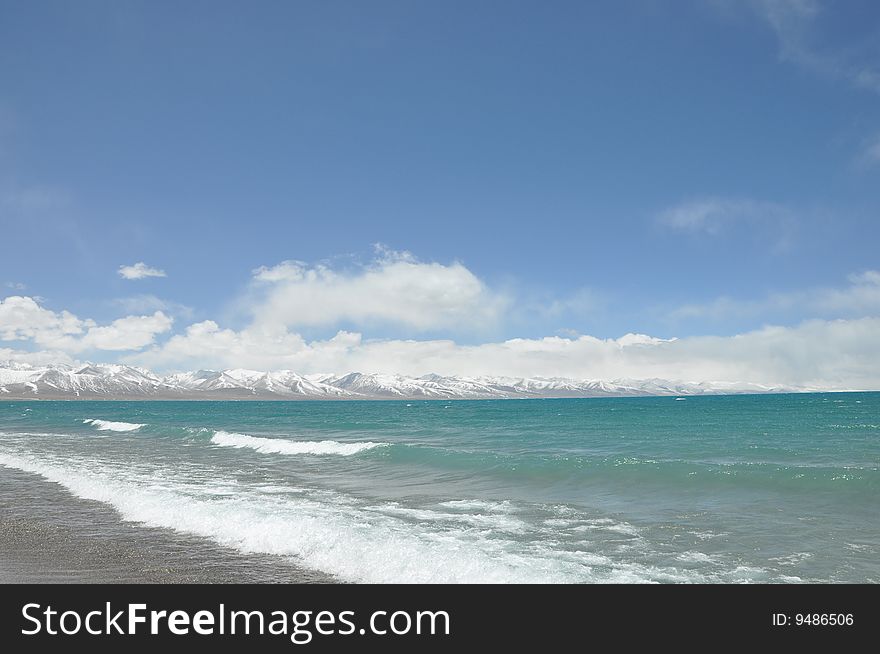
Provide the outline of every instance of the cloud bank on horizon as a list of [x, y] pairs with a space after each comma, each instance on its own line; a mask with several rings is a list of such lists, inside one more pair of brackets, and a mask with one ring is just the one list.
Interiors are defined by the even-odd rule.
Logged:
[[871, 270], [851, 275], [846, 286], [792, 295], [777, 295], [740, 307], [722, 298], [706, 307], [684, 306], [672, 312], [679, 315], [743, 311], [776, 305], [803, 305], [818, 314], [845, 314], [847, 318], [813, 318], [792, 326], [766, 326], [737, 335], [665, 338], [629, 333], [613, 339], [577, 334], [462, 344], [448, 338], [369, 339], [358, 331], [340, 330], [330, 338], [307, 340], [296, 328], [337, 326], [343, 322], [360, 326], [391, 325], [417, 332], [448, 327], [460, 333], [476, 332], [508, 318], [517, 308], [517, 298], [493, 290], [460, 262], [446, 264], [421, 262], [410, 253], [384, 250], [369, 264], [346, 270], [291, 261], [255, 269], [247, 289], [234, 304], [248, 322], [237, 330], [210, 319], [190, 323], [177, 333], [172, 333], [173, 318], [158, 310], [149, 315], [130, 315], [102, 325], [67, 312], [48, 309], [32, 296], [9, 296], [0, 302], [0, 341], [24, 343], [28, 349], [0, 347], [0, 359], [36, 364], [76, 362], [84, 354], [165, 371], [211, 368], [291, 369], [303, 373], [381, 372], [417, 376], [431, 373], [472, 376], [489, 375], [590, 379], [657, 378], [693, 381], [731, 381], [838, 389], [880, 389], [880, 272]]
[[[253, 9], [223, 2], [207, 13], [186, 2], [171, 10], [163, 3], [97, 1], [71, 11], [63, 6], [20, 2], [4, 11], [0, 28], [0, 359], [25, 363], [124, 362], [164, 372], [233, 367], [318, 373], [367, 372], [721, 381], [832, 388], [880, 389], [880, 4], [873, 0], [718, 0], [707, 3], [588, 3], [560, 0], [551, 12], [539, 3], [509, 3], [500, 21], [497, 6], [438, 3], [356, 3], [341, 12], [331, 3], [279, 3]], [[388, 244], [365, 256], [362, 249], [376, 241]]]

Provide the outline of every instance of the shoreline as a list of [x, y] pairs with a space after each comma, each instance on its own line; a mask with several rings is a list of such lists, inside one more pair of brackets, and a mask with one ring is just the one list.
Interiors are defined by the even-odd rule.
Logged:
[[848, 389], [821, 390], [745, 392], [716, 392], [696, 394], [683, 393], [651, 394], [610, 394], [596, 395], [574, 394], [522, 395], [483, 397], [368, 396], [358, 397], [280, 397], [276, 395], [240, 395], [200, 397], [189, 396], [99, 395], [88, 396], [52, 395], [29, 396], [0, 394], [0, 403], [37, 402], [181, 402], [189, 403], [234, 402], [306, 403], [311, 402], [351, 403], [364, 402], [466, 402], [532, 400], [588, 400], [611, 399], [652, 399], [685, 398], [689, 399], [733, 397], [841, 394], [863, 394], [880, 393], [880, 390]]
[[123, 521], [113, 509], [99, 502], [77, 498], [62, 487], [37, 475], [0, 465], [0, 583], [25, 584], [58, 583], [145, 583], [149, 584], [204, 583], [336, 583], [335, 579], [323, 573], [303, 568], [280, 556], [241, 553], [203, 538]]

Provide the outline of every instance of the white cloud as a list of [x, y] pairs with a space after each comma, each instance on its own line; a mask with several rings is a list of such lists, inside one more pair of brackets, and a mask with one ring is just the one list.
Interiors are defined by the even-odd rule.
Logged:
[[863, 150], [860, 158], [860, 162], [867, 165], [871, 165], [880, 164], [880, 136], [876, 136], [866, 144]]
[[66, 353], [58, 350], [46, 350], [31, 352], [8, 348], [0, 348], [0, 365], [10, 362], [17, 364], [25, 364], [37, 367], [53, 364], [61, 364], [74, 365], [79, 362]]
[[815, 0], [753, 0], [752, 4], [760, 16], [769, 23], [779, 39], [780, 53], [783, 59], [813, 67], [821, 66], [824, 59], [813, 53], [807, 45], [809, 31], [814, 20], [820, 12], [820, 4]]
[[361, 371], [420, 375], [433, 372], [453, 375], [556, 376], [593, 379], [660, 378], [696, 381], [746, 381], [759, 383], [806, 385], [827, 388], [880, 388], [880, 318], [865, 318], [856, 320], [808, 321], [796, 327], [770, 327], [730, 337], [701, 337], [667, 340], [632, 333], [617, 339], [600, 339], [585, 335], [574, 338], [513, 339], [503, 342], [461, 346], [450, 340], [364, 340], [359, 333], [340, 332], [329, 340], [306, 342], [300, 336], [286, 331], [265, 332], [249, 329], [239, 332], [219, 327], [210, 321], [190, 326], [185, 334], [172, 337], [165, 345], [128, 357], [127, 361], [156, 368], [243, 367], [268, 370], [289, 368], [304, 373]]
[[174, 335], [162, 345], [141, 354], [137, 359], [150, 365], [165, 369], [171, 368], [178, 369], [219, 366], [228, 367], [257, 367], [261, 369], [278, 369], [286, 367], [282, 362], [290, 362], [309, 347], [300, 335], [288, 332], [285, 328], [266, 329], [250, 328], [239, 331], [220, 328], [216, 322], [208, 320], [190, 325], [183, 334]]
[[872, 270], [867, 270], [859, 273], [854, 273], [848, 276], [848, 280], [855, 285], [871, 285], [880, 287], [880, 271]]
[[868, 69], [866, 68], [855, 72], [852, 77], [856, 85], [865, 89], [880, 93], [880, 72], [876, 69]]
[[273, 267], [262, 267], [254, 271], [254, 286], [248, 305], [255, 324], [265, 329], [275, 326], [325, 327], [342, 324], [369, 325], [396, 325], [420, 331], [454, 328], [460, 330], [478, 330], [490, 327], [498, 321], [509, 302], [503, 294], [494, 292], [461, 263], [445, 264], [420, 262], [410, 254], [380, 250], [380, 257], [370, 264], [346, 271], [335, 270], [325, 265], [310, 266], [301, 262], [287, 261]]
[[10, 296], [0, 301], [0, 340], [31, 340], [43, 347], [68, 349], [84, 331], [95, 324], [93, 322], [81, 320], [68, 311], [55, 312], [44, 308], [32, 297], [20, 296]]
[[[503, 316], [508, 299], [489, 289], [462, 264], [421, 263], [410, 255], [384, 252], [376, 262], [350, 271], [290, 262], [255, 271], [250, 299], [254, 320], [242, 329], [228, 329], [211, 320], [190, 324], [184, 332], [157, 343], [157, 336], [171, 332], [172, 318], [158, 308], [151, 314], [132, 315], [101, 325], [66, 311], [52, 311], [34, 297], [13, 296], [0, 300], [0, 341], [26, 341], [44, 351], [15, 354], [20, 360], [49, 361], [51, 351], [69, 360], [71, 355], [87, 351], [142, 351], [124, 355], [123, 360], [164, 371], [200, 368], [245, 367], [266, 370], [291, 369], [304, 373], [361, 371], [420, 375], [433, 372], [453, 375], [554, 376], [597, 379], [662, 378], [692, 381], [740, 381], [838, 388], [880, 388], [880, 271], [868, 270], [851, 275], [846, 286], [777, 295], [746, 305], [723, 299], [707, 310], [723, 313], [753, 308], [761, 316], [778, 307], [851, 318], [843, 320], [809, 320], [793, 327], [772, 326], [728, 337], [705, 336], [666, 340], [635, 333], [608, 340], [580, 334], [464, 345], [451, 340], [369, 340], [357, 332], [339, 331], [332, 338], [307, 341], [293, 326], [329, 325], [335, 323], [392, 323], [416, 330], [487, 325]], [[592, 305], [590, 296], [575, 296], [575, 305]], [[706, 309], [693, 308], [690, 318]], [[558, 309], [563, 313], [572, 310], [567, 304]]]
[[805, 295], [812, 296], [807, 301], [816, 311], [841, 315], [859, 314], [870, 315], [880, 315], [880, 272], [872, 270], [848, 276], [850, 286], [839, 289], [821, 289]]
[[54, 210], [66, 208], [70, 203], [70, 195], [63, 189], [42, 185], [21, 186], [4, 182], [0, 187], [0, 207], [6, 212], [19, 216], [41, 214]]
[[79, 342], [80, 349], [93, 349], [109, 351], [130, 350], [137, 350], [152, 344], [156, 335], [169, 331], [174, 320], [157, 310], [154, 314], [142, 316], [129, 316], [115, 320], [108, 325], [91, 327], [87, 333]]
[[823, 16], [840, 8], [841, 3], [822, 3], [817, 0], [750, 0], [759, 16], [771, 26], [778, 40], [781, 58], [825, 77], [844, 79], [856, 87], [880, 93], [880, 63], [870, 53], [877, 53], [871, 44], [877, 35], [869, 28], [862, 37], [854, 36], [850, 30], [847, 42], [842, 44], [823, 42], [821, 30]]
[[94, 349], [115, 351], [140, 349], [154, 342], [156, 335], [167, 332], [171, 327], [173, 320], [160, 311], [150, 315], [125, 317], [101, 327], [92, 319], [83, 320], [68, 311], [55, 312], [42, 306], [34, 297], [11, 296], [0, 300], [0, 341], [30, 341], [41, 347], [73, 353]]
[[262, 282], [270, 282], [301, 281], [309, 265], [299, 261], [289, 260], [272, 267], [263, 266], [253, 271], [253, 276], [255, 280]]
[[673, 310], [668, 317], [676, 321], [694, 319], [726, 320], [735, 317], [743, 318], [764, 317], [794, 311], [814, 317], [855, 317], [880, 316], [880, 271], [870, 270], [848, 276], [849, 284], [839, 288], [823, 287], [788, 293], [775, 293], [758, 300], [740, 300], [724, 296], [707, 303], [686, 305]]
[[26, 285], [22, 283], [16, 282], [6, 282], [4, 285], [5, 287], [15, 291], [22, 291], [26, 289]]
[[118, 274], [125, 279], [134, 280], [152, 277], [167, 277], [166, 273], [162, 270], [150, 267], [143, 262], [138, 262], [133, 265], [127, 266], [124, 265], [119, 267]]
[[733, 224], [745, 222], [784, 227], [793, 221], [793, 215], [790, 210], [776, 203], [747, 200], [711, 197], [687, 201], [662, 211], [658, 216], [658, 220], [661, 224], [677, 229], [694, 232], [704, 232], [710, 234], [717, 234]]
[[538, 316], [543, 320], [555, 320], [573, 317], [581, 318], [596, 314], [604, 309], [605, 298], [591, 289], [587, 288], [581, 288], [566, 296], [545, 297], [523, 302], [519, 297], [517, 311], [522, 314]]
[[163, 299], [151, 294], [142, 294], [132, 296], [117, 298], [110, 302], [113, 306], [128, 314], [141, 314], [153, 311], [160, 311], [190, 319], [195, 313], [192, 307], [179, 303]]

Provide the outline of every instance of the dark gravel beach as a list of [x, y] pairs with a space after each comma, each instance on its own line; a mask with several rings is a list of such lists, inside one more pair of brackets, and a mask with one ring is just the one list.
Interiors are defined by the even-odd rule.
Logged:
[[116, 512], [100, 503], [76, 498], [58, 485], [32, 474], [0, 466], [0, 583], [310, 583], [333, 582], [332, 578], [313, 571], [301, 569], [282, 557], [242, 554], [204, 539], [180, 534], [169, 530], [146, 527], [121, 521]]

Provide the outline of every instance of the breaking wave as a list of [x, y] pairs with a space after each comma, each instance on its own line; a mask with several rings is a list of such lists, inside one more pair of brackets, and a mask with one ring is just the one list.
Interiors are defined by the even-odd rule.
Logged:
[[109, 421], [97, 419], [84, 419], [83, 423], [92, 425], [98, 429], [103, 430], [121, 432], [126, 432], [135, 431], [147, 425], [145, 424], [131, 423], [115, 421]]
[[330, 440], [316, 441], [298, 441], [283, 439], [255, 437], [244, 434], [217, 431], [211, 439], [212, 443], [219, 446], [251, 449], [266, 454], [276, 454], [299, 455], [303, 454], [320, 455], [333, 455], [350, 456], [368, 450], [389, 445], [385, 443], [367, 442], [345, 443]]

